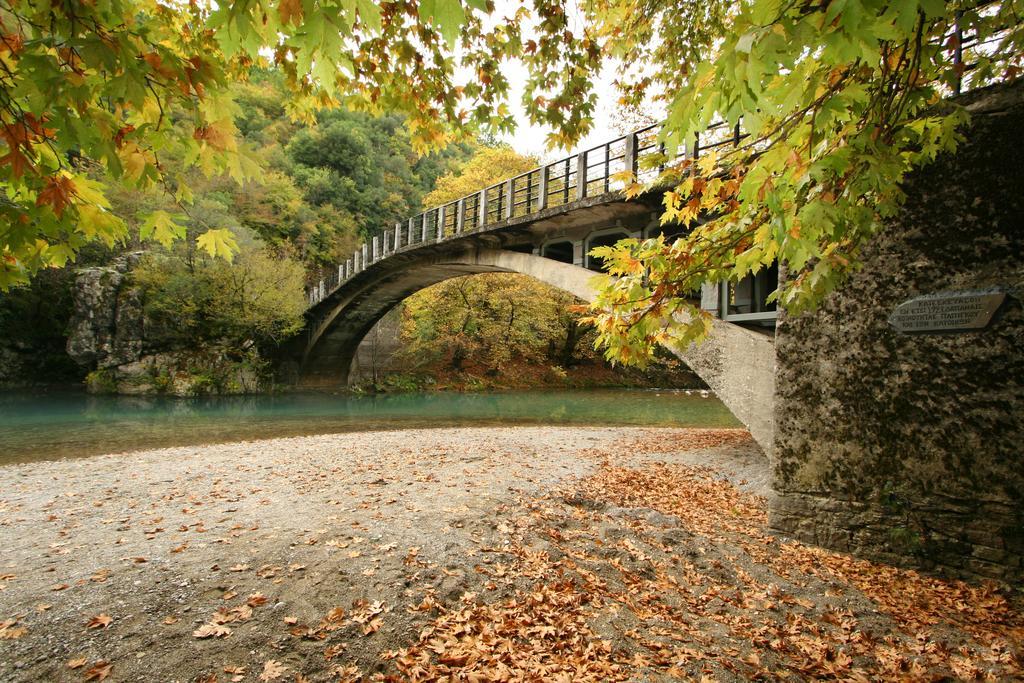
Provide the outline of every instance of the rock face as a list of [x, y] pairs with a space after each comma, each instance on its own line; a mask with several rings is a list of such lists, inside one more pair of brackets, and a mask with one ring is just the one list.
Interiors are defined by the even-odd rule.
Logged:
[[209, 347], [197, 350], [157, 353], [144, 355], [135, 361], [112, 367], [98, 368], [87, 376], [86, 387], [92, 393], [114, 393], [130, 395], [165, 394], [179, 396], [241, 394], [255, 393], [264, 388], [265, 365], [254, 352], [238, 356], [221, 347]]
[[[815, 313], [780, 317], [776, 341], [777, 377], [774, 490], [769, 524], [778, 531], [822, 546], [958, 575], [992, 577], [1014, 583], [1024, 579], [1024, 319], [1020, 298], [1024, 281], [1024, 167], [1017, 156], [1024, 141], [1024, 87], [1017, 85], [974, 94], [972, 127], [960, 149], [916, 173], [905, 185], [908, 199], [899, 217], [864, 251], [864, 266]], [[922, 294], [998, 288], [1008, 296], [985, 330], [933, 333], [902, 333], [889, 324], [889, 314], [902, 302]]]
[[131, 284], [130, 272], [142, 256], [140, 252], [118, 257], [110, 266], [86, 268], [79, 271], [76, 281], [73, 316], [69, 326], [67, 353], [79, 364], [92, 370], [86, 378], [86, 388], [93, 393], [145, 394], [164, 393], [178, 395], [255, 393], [263, 388], [265, 365], [254, 348], [232, 349], [222, 345], [212, 345], [188, 350], [162, 351], [147, 348], [142, 291]]
[[137, 288], [126, 286], [126, 276], [142, 255], [133, 253], [117, 258], [110, 266], [86, 268], [79, 271], [76, 281], [74, 313], [70, 323], [67, 347], [68, 354], [79, 364], [103, 369], [134, 362], [140, 359], [143, 349], [143, 313], [141, 293]]

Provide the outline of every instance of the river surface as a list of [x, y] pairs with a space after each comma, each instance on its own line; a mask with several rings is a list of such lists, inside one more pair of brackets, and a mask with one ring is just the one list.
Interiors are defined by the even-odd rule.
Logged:
[[436, 427], [502, 425], [644, 425], [653, 426], [736, 427], [741, 426], [717, 398], [704, 392], [641, 390], [590, 390], [582, 391], [556, 391], [398, 394], [369, 396], [323, 393], [286, 394], [269, 396], [191, 398], [95, 396], [73, 391], [0, 393], [0, 464], [130, 451], [152, 448], [338, 432]]

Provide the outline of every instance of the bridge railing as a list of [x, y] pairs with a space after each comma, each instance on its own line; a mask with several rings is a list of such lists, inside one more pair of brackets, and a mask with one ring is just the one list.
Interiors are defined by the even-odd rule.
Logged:
[[686, 144], [680, 145], [675, 155], [670, 157], [658, 137], [660, 124], [654, 124], [502, 181], [452, 202], [431, 208], [374, 235], [345, 261], [329, 272], [307, 291], [309, 307], [314, 306], [368, 266], [398, 252], [484, 230], [508, 220], [534, 214], [547, 209], [622, 190], [630, 179], [643, 183], [653, 180], [672, 164], [686, 157], [697, 158], [703, 152], [725, 146], [738, 144], [743, 139], [739, 127], [720, 122], [715, 124]]

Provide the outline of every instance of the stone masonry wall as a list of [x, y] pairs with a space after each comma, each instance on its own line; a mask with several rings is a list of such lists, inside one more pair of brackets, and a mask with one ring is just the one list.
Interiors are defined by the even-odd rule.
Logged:
[[[997, 578], [1014, 584], [1024, 578], [1024, 311], [1024, 83], [971, 94], [972, 126], [959, 150], [915, 174], [905, 185], [908, 199], [902, 213], [864, 252], [865, 267], [815, 313], [781, 318], [777, 332], [776, 436], [770, 525], [782, 534], [835, 549], [960, 576]], [[987, 330], [932, 334], [902, 334], [887, 323], [894, 306], [912, 297], [936, 292], [999, 287], [1009, 293]]]

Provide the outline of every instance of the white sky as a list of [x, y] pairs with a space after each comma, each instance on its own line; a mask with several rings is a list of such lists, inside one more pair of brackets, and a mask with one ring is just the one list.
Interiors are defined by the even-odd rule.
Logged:
[[[527, 77], [526, 68], [519, 62], [506, 61], [502, 66], [502, 72], [508, 79], [511, 86], [510, 90], [509, 105], [518, 123], [515, 133], [501, 136], [502, 140], [508, 143], [519, 153], [536, 155], [546, 162], [564, 157], [569, 150], [546, 150], [546, 140], [551, 128], [530, 125], [521, 103]], [[614, 67], [606, 67], [594, 84], [598, 99], [593, 116], [593, 131], [581, 141], [577, 149], [592, 147], [619, 136], [613, 124], [613, 115], [618, 96], [613, 85]], [[496, 0], [494, 17], [511, 16], [524, 0]], [[582, 34], [583, 21], [579, 9], [575, 9], [576, 19], [570, 22], [570, 29], [577, 35]], [[569, 1], [566, 10], [573, 14], [574, 8], [573, 0]]]
[[[503, 141], [508, 142], [518, 153], [536, 155], [543, 161], [549, 161], [564, 157], [569, 150], [547, 150], [546, 145], [547, 134], [551, 131], [550, 127], [535, 126], [529, 123], [521, 103], [522, 96], [527, 78], [525, 66], [518, 63], [506, 63], [502, 68], [511, 85], [510, 106], [517, 121], [517, 128], [515, 133], [502, 136]], [[612, 121], [618, 96], [613, 85], [613, 78], [609, 69], [605, 69], [595, 83], [598, 98], [593, 117], [593, 129], [579, 144], [577, 148], [583, 149], [597, 145], [619, 136]]]

